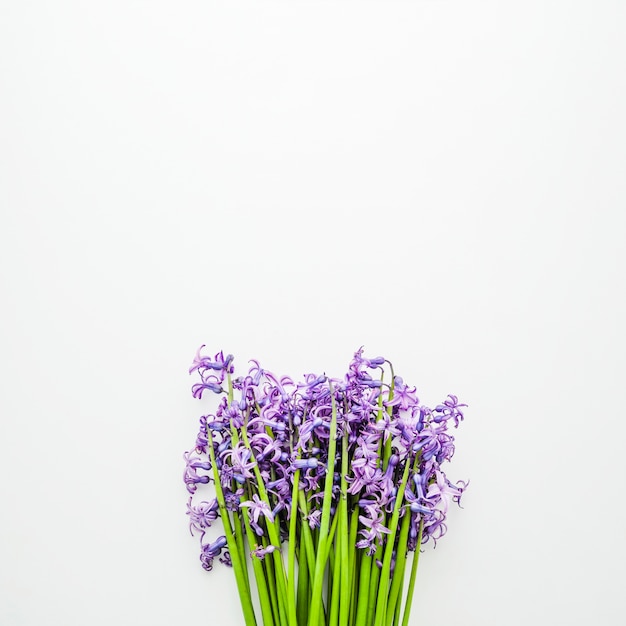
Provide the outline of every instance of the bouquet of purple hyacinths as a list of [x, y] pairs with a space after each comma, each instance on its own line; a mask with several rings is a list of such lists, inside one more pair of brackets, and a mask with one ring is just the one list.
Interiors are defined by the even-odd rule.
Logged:
[[[246, 625], [255, 626], [259, 609], [264, 626], [395, 626], [408, 624], [421, 545], [443, 537], [449, 501], [459, 502], [467, 483], [450, 483], [441, 467], [454, 454], [454, 439], [447, 429], [463, 420], [462, 404], [452, 395], [434, 409], [420, 404], [416, 391], [395, 374], [391, 363], [382, 357], [364, 358], [362, 348], [356, 352], [343, 379], [308, 374], [299, 382], [264, 371], [256, 360], [245, 375], [235, 377], [232, 355], [204, 356], [201, 346], [189, 370], [200, 376], [192, 391], [200, 399], [207, 390], [221, 397], [215, 413], [202, 416], [194, 450], [185, 454], [184, 480], [191, 496], [187, 505], [191, 532], [200, 534], [202, 567], [211, 571], [215, 559], [233, 568]], [[198, 486], [211, 482], [215, 497], [194, 502]], [[211, 541], [204, 537], [219, 516], [225, 533]], [[250, 575], [255, 579], [258, 600], [254, 603]]]

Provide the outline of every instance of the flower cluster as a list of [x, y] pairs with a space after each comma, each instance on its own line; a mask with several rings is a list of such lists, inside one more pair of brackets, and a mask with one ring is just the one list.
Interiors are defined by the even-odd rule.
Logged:
[[[346, 581], [359, 576], [355, 565], [372, 564], [370, 579], [378, 571], [378, 592], [392, 593], [395, 572], [408, 554], [429, 541], [435, 542], [446, 533], [446, 515], [450, 501], [459, 503], [467, 483], [450, 481], [441, 467], [454, 455], [454, 438], [448, 430], [463, 421], [463, 406], [453, 394], [431, 409], [420, 402], [415, 388], [408, 386], [383, 357], [365, 358], [361, 348], [356, 352], [343, 379], [311, 374], [298, 381], [266, 371], [254, 360], [245, 375], [234, 377], [233, 356], [218, 353], [212, 358], [204, 356], [200, 348], [189, 370], [200, 378], [191, 390], [198, 399], [208, 390], [221, 397], [214, 413], [202, 416], [194, 450], [185, 453], [184, 481], [190, 494], [188, 512], [191, 532], [201, 533], [201, 563], [210, 570], [214, 557], [233, 565], [249, 556], [257, 566], [267, 557], [273, 564], [257, 571], [274, 575], [278, 600], [288, 624], [291, 609], [298, 622], [307, 620], [289, 595], [290, 578], [286, 575], [282, 587], [279, 579], [285, 545], [298, 556], [302, 571], [307, 563], [314, 593], [316, 577], [323, 576], [331, 550], [343, 551], [354, 566], [351, 572], [344, 573]], [[222, 517], [227, 534], [206, 545], [202, 539], [217, 517]], [[212, 482], [217, 497], [194, 504], [193, 499], [199, 486]], [[375, 605], [371, 624], [382, 623]], [[281, 613], [277, 608], [271, 622], [281, 624]], [[344, 615], [356, 617], [354, 602]], [[327, 612], [329, 618], [332, 608], [329, 594]], [[280, 603], [281, 587], [286, 595]], [[268, 623], [269, 607], [263, 619]]]

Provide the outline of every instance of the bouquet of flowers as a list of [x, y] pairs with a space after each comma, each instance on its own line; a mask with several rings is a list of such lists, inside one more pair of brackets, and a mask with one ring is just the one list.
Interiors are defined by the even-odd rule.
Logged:
[[[454, 394], [432, 409], [419, 403], [416, 391], [395, 374], [391, 363], [382, 357], [364, 358], [362, 348], [356, 352], [343, 379], [311, 374], [298, 381], [263, 370], [255, 359], [245, 375], [235, 376], [232, 355], [204, 356], [200, 347], [189, 371], [200, 376], [192, 391], [196, 399], [211, 391], [221, 397], [215, 413], [202, 416], [194, 450], [185, 453], [184, 481], [190, 494], [187, 510], [191, 534], [199, 533], [202, 566], [210, 571], [216, 558], [234, 571], [246, 626], [255, 626], [259, 609], [264, 626], [395, 626], [408, 624], [421, 546], [444, 536], [446, 515], [450, 501], [458, 503], [468, 483], [449, 481], [441, 466], [454, 455], [454, 439], [447, 429], [463, 420], [462, 406]], [[204, 538], [219, 516], [225, 533], [210, 541]], [[213, 498], [196, 502], [198, 487], [212, 482]], [[253, 602], [251, 575], [255, 578], [257, 599]]]

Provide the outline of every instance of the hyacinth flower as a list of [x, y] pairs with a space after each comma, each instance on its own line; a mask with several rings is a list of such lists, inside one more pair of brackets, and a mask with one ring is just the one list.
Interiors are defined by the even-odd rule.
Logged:
[[[206, 403], [208, 393], [218, 395], [214, 412], [202, 415], [193, 448], [185, 454], [184, 482], [188, 492], [187, 512], [191, 534], [200, 533], [200, 561], [205, 570], [211, 570], [215, 559], [233, 568], [246, 626], [408, 626], [420, 550], [429, 542], [436, 543], [447, 531], [446, 518], [451, 502], [459, 504], [468, 482], [450, 482], [444, 468], [454, 455], [454, 438], [450, 431], [464, 419], [464, 406], [453, 394], [432, 408], [421, 404], [416, 390], [395, 374], [391, 363], [382, 357], [366, 358], [359, 348], [341, 379], [310, 373], [298, 380], [268, 372], [254, 359], [245, 374], [236, 376], [233, 355], [205, 355], [200, 347], [189, 371], [200, 379], [192, 385], [192, 395]], [[260, 615], [255, 610], [248, 570], [254, 575]], [[220, 523], [224, 531], [211, 541], [204, 538]]]

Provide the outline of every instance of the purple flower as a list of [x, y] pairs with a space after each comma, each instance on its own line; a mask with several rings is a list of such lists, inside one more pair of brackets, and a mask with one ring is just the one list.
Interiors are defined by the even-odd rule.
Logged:
[[305, 376], [305, 381], [296, 385], [299, 391], [304, 390], [304, 395], [307, 396], [314, 388], [323, 383], [326, 382], [327, 378], [326, 375], [317, 376], [314, 374], [309, 374]]
[[394, 376], [394, 385], [393, 398], [385, 402], [385, 406], [389, 407], [392, 406], [398, 406], [403, 410], [409, 409], [409, 407], [417, 405], [420, 401], [417, 397], [415, 388], [411, 389], [405, 385], [403, 379], [398, 376]]
[[195, 450], [199, 454], [206, 454], [207, 452], [208, 441], [207, 432], [207, 416], [201, 416], [199, 422], [200, 426], [196, 440]]
[[311, 529], [319, 528], [321, 520], [321, 513], [322, 513], [321, 509], [317, 509], [312, 511], [308, 516], [307, 514], [306, 519]]
[[467, 404], [460, 404], [456, 395], [449, 394], [447, 398], [443, 403], [443, 405], [439, 405], [435, 407], [433, 420], [436, 422], [452, 419], [455, 423], [455, 427], [458, 427], [460, 421], [464, 419], [464, 415], [460, 407], [467, 407]]
[[201, 398], [203, 391], [208, 390], [218, 394], [224, 392], [217, 378], [213, 377], [207, 377], [200, 383], [194, 384], [192, 387], [192, 394], [194, 398]]
[[388, 465], [380, 481], [380, 498], [383, 503], [387, 503], [395, 497], [396, 485], [396, 481], [394, 478], [395, 469], [400, 460], [399, 456], [396, 454], [392, 454], [388, 461]]
[[282, 450], [280, 441], [273, 439], [265, 433], [259, 433], [252, 436], [251, 441], [252, 447], [259, 451], [255, 456], [257, 461], [261, 462], [267, 458], [273, 463], [275, 463], [280, 459]]
[[261, 560], [268, 554], [273, 553], [278, 548], [274, 545], [271, 544], [265, 547], [258, 546], [251, 552], [251, 556], [255, 556]]
[[201, 356], [201, 352], [205, 345], [203, 344], [197, 351], [191, 366], [189, 369], [189, 374], [197, 370], [202, 372], [209, 369], [217, 371], [228, 371], [232, 373], [230, 366], [234, 358], [231, 354], [224, 358], [223, 352], [217, 353], [212, 361], [209, 357]]
[[383, 441], [387, 441], [389, 437], [399, 436], [401, 432], [396, 419], [394, 419], [386, 413], [384, 413], [382, 418], [377, 421], [373, 426], [375, 430], [383, 435]]
[[210, 527], [212, 522], [216, 520], [218, 516], [218, 504], [217, 499], [213, 498], [210, 502], [204, 501], [200, 502], [199, 505], [192, 505], [192, 499], [190, 496], [187, 506], [187, 515], [189, 515], [190, 523], [190, 531], [193, 536], [193, 529], [201, 532], [205, 529]]
[[461, 487], [451, 484], [450, 482], [442, 471], [436, 470], [435, 474], [436, 478], [435, 482], [429, 484], [426, 496], [427, 501], [435, 503], [441, 503], [441, 509], [445, 515], [448, 509], [450, 499], [454, 498], [456, 502], [460, 502], [460, 498], [466, 486], [463, 482]]
[[224, 490], [225, 505], [228, 511], [237, 511], [239, 508], [241, 496], [245, 493], [243, 488], [238, 488], [234, 493], [229, 488]]
[[[201, 544], [201, 549], [200, 560], [204, 569], [210, 571], [213, 566], [213, 560], [220, 555], [223, 548], [228, 544], [225, 536], [220, 536], [215, 542], [208, 544]], [[223, 561], [226, 565], [230, 564], [230, 557], [229, 554]]]
[[317, 468], [319, 462], [317, 458], [311, 457], [313, 458], [300, 459], [296, 459], [293, 464], [295, 469], [313, 469]]
[[405, 501], [409, 504], [409, 508], [412, 513], [418, 513], [429, 516], [433, 514], [433, 508], [427, 508], [432, 506], [432, 503], [425, 501], [423, 495], [419, 497], [415, 494], [411, 488], [407, 486], [405, 490]]
[[366, 528], [359, 532], [365, 538], [356, 543], [356, 548], [368, 548], [368, 553], [370, 556], [374, 554], [376, 550], [375, 542], [381, 540], [384, 534], [389, 534], [391, 531], [381, 523], [383, 519], [382, 514], [378, 514], [374, 517], [359, 516], [359, 519]]
[[229, 459], [232, 468], [236, 478], [238, 476], [244, 479], [253, 478], [252, 470], [256, 465], [255, 461], [251, 461], [251, 451], [245, 447], [241, 442], [238, 445], [222, 453], [222, 460]]
[[363, 359], [364, 363], [368, 366], [367, 367], [372, 369], [379, 366], [383, 365], [385, 361], [384, 357], [380, 356], [379, 357], [375, 357], [371, 359]]
[[258, 495], [254, 493], [253, 500], [244, 501], [240, 505], [241, 508], [249, 508], [250, 523], [258, 536], [263, 535], [263, 531], [258, 522], [261, 514], [263, 514], [270, 522], [274, 522], [274, 515], [268, 504], [260, 499]]
[[183, 477], [188, 490], [191, 494], [195, 493], [198, 484], [206, 484], [210, 482], [210, 477], [206, 475], [199, 475], [196, 471], [200, 469], [205, 470], [211, 470], [211, 465], [209, 461], [204, 461], [198, 457], [191, 457], [192, 452], [186, 452], [184, 455], [186, 465]]
[[314, 435], [318, 435], [318, 437], [327, 437], [327, 432], [331, 426], [323, 418], [312, 414], [299, 428], [299, 439], [297, 445], [298, 449], [304, 449], [312, 439]]

